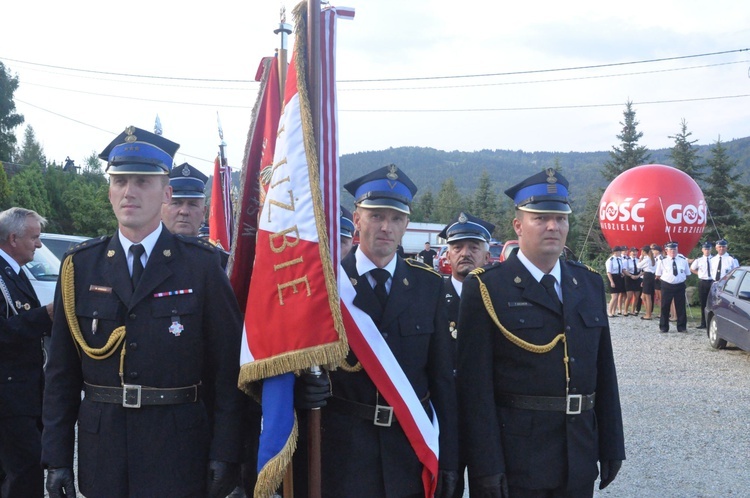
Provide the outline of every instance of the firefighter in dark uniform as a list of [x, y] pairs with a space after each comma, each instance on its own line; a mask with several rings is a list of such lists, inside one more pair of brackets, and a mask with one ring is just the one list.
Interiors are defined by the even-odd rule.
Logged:
[[[443, 295], [451, 339], [454, 345], [452, 349], [453, 356], [451, 365], [454, 370], [454, 377], [456, 370], [456, 350], [455, 346], [458, 335], [458, 330], [457, 326], [461, 293], [464, 279], [475, 269], [488, 264], [490, 259], [489, 244], [494, 225], [462, 211], [457, 217], [443, 229], [439, 236], [448, 242], [447, 258], [451, 267], [451, 275], [443, 275]], [[464, 472], [466, 468], [465, 458], [459, 453], [459, 460], [458, 481], [454, 495], [455, 498], [462, 498], [464, 491]], [[459, 433], [459, 452], [463, 450]]]
[[598, 473], [601, 478], [600, 490], [613, 481], [625, 457], [622, 418], [602, 277], [584, 264], [559, 260], [568, 234], [568, 182], [551, 167], [505, 191], [514, 200], [516, 216], [512, 223], [519, 240], [519, 252], [502, 263], [474, 271], [464, 282], [459, 318], [458, 367], [459, 418], [466, 443], [471, 497], [591, 497]]
[[[117, 233], [80, 244], [65, 256], [56, 295], [54, 321], [43, 409], [42, 463], [48, 469], [47, 486], [51, 498], [76, 495], [73, 485], [74, 427], [78, 428], [78, 486], [87, 498], [148, 496], [225, 497], [236, 485], [242, 441], [240, 435], [242, 394], [237, 387], [242, 325], [237, 303], [215, 248], [199, 239], [170, 234], [161, 223], [161, 205], [169, 202], [171, 192], [167, 176], [178, 144], [131, 126], [105, 149], [100, 157], [106, 158], [110, 177], [109, 198], [118, 221]], [[203, 386], [216, 393], [210, 416], [201, 393]]]
[[[417, 189], [405, 173], [392, 164], [348, 183], [345, 187], [355, 198], [354, 224], [360, 235], [360, 246], [341, 262], [356, 291], [354, 304], [372, 318], [429, 416], [437, 416], [440, 425], [438, 497], [450, 498], [457, 479], [457, 448], [455, 390], [450, 357], [452, 346], [442, 306], [440, 276], [421, 262], [403, 259], [396, 255], [397, 246], [407, 227], [411, 201]], [[354, 355], [350, 353], [345, 366], [330, 373], [332, 396], [322, 414], [322, 492], [325, 497], [359, 498], [424, 497], [423, 469], [398, 420], [387, 416], [390, 408]]]
[[[162, 206], [162, 220], [165, 226], [171, 233], [194, 237], [199, 237], [200, 229], [204, 222], [207, 211], [205, 200], [205, 187], [208, 177], [199, 170], [188, 163], [184, 163], [174, 168], [169, 172], [169, 182], [172, 189], [172, 196], [170, 202]], [[222, 267], [226, 268], [230, 254], [219, 247], [222, 263]]]
[[28, 278], [24, 272], [23, 265], [33, 260], [35, 249], [41, 247], [39, 235], [46, 220], [35, 212], [30, 210], [14, 207], [0, 213], [0, 314], [0, 466], [6, 475], [0, 479], [0, 498], [41, 498], [44, 494], [44, 481], [42, 468], [39, 463], [41, 455], [41, 413], [43, 384], [43, 362], [42, 337], [49, 336], [52, 326], [52, 303], [42, 306]]

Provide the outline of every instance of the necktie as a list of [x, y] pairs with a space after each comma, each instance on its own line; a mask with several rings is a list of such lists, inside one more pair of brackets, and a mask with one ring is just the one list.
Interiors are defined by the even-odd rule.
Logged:
[[390, 273], [384, 269], [376, 268], [370, 271], [370, 273], [376, 282], [374, 289], [375, 294], [383, 309], [385, 308], [388, 297], [388, 294], [386, 288], [386, 283], [390, 277]]
[[637, 269], [636, 262], [635, 258], [632, 258], [633, 268], [633, 273], [635, 276], [638, 272]]
[[710, 257], [708, 256], [706, 256], [707, 268], [707, 274], [709, 277], [710, 278], [711, 269], [710, 266]]
[[19, 272], [18, 274], [20, 279], [25, 283], [28, 289], [29, 290], [33, 289], [33, 287], [22, 267]]
[[677, 265], [676, 264], [676, 260], [673, 259], [672, 263], [673, 275], [676, 276], [678, 275]]
[[131, 279], [133, 288], [134, 290], [136, 288], [144, 269], [141, 259], [141, 256], [145, 253], [145, 248], [140, 244], [134, 244], [129, 248], [133, 255], [133, 267]]
[[715, 280], [717, 281], [720, 280], [721, 276], [722, 258], [720, 257], [718, 258], [718, 262]]
[[555, 285], [556, 281], [555, 277], [550, 274], [546, 274], [541, 278], [541, 283], [545, 288], [548, 294], [553, 301], [557, 306], [558, 311], [559, 311], [561, 304], [559, 297], [555, 289]]
[[618, 272], [619, 275], [622, 272], [620, 258], [617, 258]]

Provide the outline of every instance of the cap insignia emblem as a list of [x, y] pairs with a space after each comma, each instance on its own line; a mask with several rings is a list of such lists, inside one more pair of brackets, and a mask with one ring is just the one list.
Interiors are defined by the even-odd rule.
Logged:
[[461, 212], [459, 216], [458, 221], [461, 223], [466, 223], [468, 220], [467, 215], [466, 217], [465, 213]]
[[190, 175], [190, 170], [188, 166], [186, 165], [185, 165], [182, 170], [182, 175], [186, 177], [189, 177]]
[[557, 183], [557, 179], [555, 176], [555, 170], [552, 168], [548, 168], [546, 171], [547, 177], [546, 182], [552, 184]]
[[126, 143], [131, 143], [137, 141], [137, 138], [134, 134], [135, 130], [134, 126], [128, 126], [125, 131], [127, 135], [125, 139]]
[[112, 257], [115, 255], [115, 251], [110, 249], [107, 253], [107, 257], [111, 258]]
[[388, 172], [385, 176], [390, 180], [397, 180], [398, 178], [397, 170], [397, 166], [393, 164], [392, 164], [388, 166]]

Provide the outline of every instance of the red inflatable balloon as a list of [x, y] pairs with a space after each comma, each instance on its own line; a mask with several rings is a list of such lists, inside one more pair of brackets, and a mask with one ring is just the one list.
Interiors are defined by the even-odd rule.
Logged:
[[673, 167], [656, 164], [639, 166], [625, 171], [613, 180], [606, 190], [600, 202], [599, 219], [603, 234], [610, 246], [623, 245], [640, 248], [651, 243], [662, 245], [670, 241], [678, 241], [680, 254], [688, 254], [698, 243], [703, 233], [707, 217], [707, 209], [703, 193], [695, 181], [687, 174]]

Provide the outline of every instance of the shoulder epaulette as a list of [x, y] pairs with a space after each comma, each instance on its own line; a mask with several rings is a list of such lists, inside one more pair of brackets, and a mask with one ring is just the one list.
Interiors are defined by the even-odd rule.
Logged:
[[598, 273], [598, 271], [594, 269], [594, 268], [579, 261], [567, 261], [568, 264], [582, 268], [584, 268], [594, 273]]
[[88, 248], [93, 247], [109, 240], [110, 240], [111, 236], [102, 236], [90, 239], [79, 243], [72, 247], [66, 251], [66, 255], [75, 253]]
[[211, 252], [215, 252], [219, 249], [207, 240], [205, 238], [184, 236], [185, 235], [177, 234], [175, 236], [176, 239], [189, 244], [200, 247]]
[[484, 267], [480, 267], [476, 268], [470, 272], [470, 275], [479, 275], [485, 272], [486, 271]]
[[437, 272], [430, 266], [424, 263], [414, 259], [406, 258], [404, 262], [413, 267], [428, 271], [438, 276], [442, 276]]
[[678, 254], [677, 258], [678, 257], [679, 258], [686, 259], [685, 256], [681, 255], [683, 254]]

